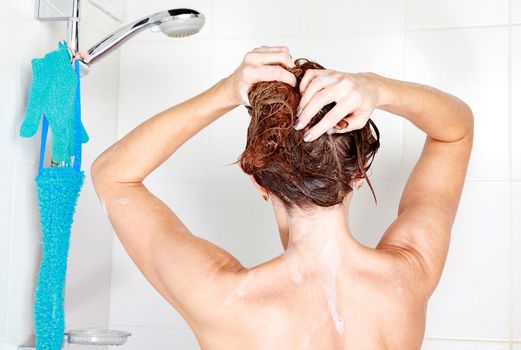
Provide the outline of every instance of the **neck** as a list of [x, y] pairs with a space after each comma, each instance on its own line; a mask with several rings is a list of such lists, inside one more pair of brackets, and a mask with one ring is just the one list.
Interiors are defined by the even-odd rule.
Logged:
[[281, 208], [275, 208], [279, 219], [279, 228], [285, 236], [287, 234], [287, 244], [284, 255], [288, 257], [296, 258], [304, 262], [307, 261], [318, 267], [320, 261], [327, 260], [327, 254], [337, 255], [341, 252], [347, 254], [354, 253], [360, 244], [353, 238], [349, 227], [348, 212], [351, 195], [347, 195], [343, 203], [330, 207], [321, 207], [317, 206], [312, 212], [307, 212], [297, 209], [290, 213]]

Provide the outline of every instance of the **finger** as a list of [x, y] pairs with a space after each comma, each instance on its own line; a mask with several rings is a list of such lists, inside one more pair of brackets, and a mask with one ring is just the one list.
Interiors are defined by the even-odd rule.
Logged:
[[263, 65], [277, 63], [281, 63], [288, 67], [294, 64], [288, 52], [281, 51], [271, 52], [255, 52], [251, 51], [253, 52], [248, 52], [245, 56], [245, 62], [257, 65]]
[[322, 69], [307, 69], [302, 78], [299, 87], [301, 93], [305, 92], [310, 81], [317, 75], [323, 74], [324, 70]]
[[345, 118], [348, 122], [349, 123], [347, 127], [336, 131], [338, 133], [344, 133], [349, 132], [363, 128], [367, 123], [369, 118], [366, 114], [362, 114], [354, 112], [353, 115], [349, 116], [350, 117]]
[[296, 125], [295, 126], [295, 130], [303, 129], [318, 112], [326, 105], [334, 101], [334, 100], [330, 91], [330, 87], [327, 87], [317, 92], [316, 92], [301, 112]]
[[289, 48], [286, 46], [271, 46], [263, 45], [259, 47], [258, 47], [251, 51], [260, 52], [268, 52], [285, 51], [289, 53]]
[[[345, 119], [351, 127], [352, 119], [354, 117], [345, 117], [349, 114], [357, 107], [357, 101], [354, 99], [349, 99], [348, 101], [342, 102], [337, 103], [318, 123], [308, 130], [304, 136], [304, 141], [309, 142], [315, 140], [327, 131], [334, 127], [340, 120]], [[336, 132], [340, 132], [337, 129]]]
[[288, 84], [292, 86], [296, 86], [296, 78], [294, 74], [283, 68], [279, 66], [273, 65], [266, 65], [258, 67], [255, 70], [253, 83], [260, 81], [271, 81], [275, 80], [283, 82]]
[[304, 109], [307, 105], [316, 92], [320, 91], [328, 85], [330, 85], [333, 79], [329, 79], [330, 77], [323, 74], [321, 75], [315, 75], [307, 87], [304, 93], [301, 97], [298, 108]]

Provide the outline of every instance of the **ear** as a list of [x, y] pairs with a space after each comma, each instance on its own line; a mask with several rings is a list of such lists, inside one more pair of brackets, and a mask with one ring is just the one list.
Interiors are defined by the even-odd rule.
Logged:
[[253, 175], [249, 175], [249, 177], [252, 182], [256, 188], [262, 196], [268, 196], [268, 190], [262, 186], [258, 184]]

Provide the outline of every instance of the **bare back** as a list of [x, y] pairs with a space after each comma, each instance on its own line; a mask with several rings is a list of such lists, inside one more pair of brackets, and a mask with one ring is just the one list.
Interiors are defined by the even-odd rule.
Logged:
[[328, 285], [320, 274], [302, 271], [296, 277], [294, 269], [283, 254], [268, 262], [238, 274], [224, 282], [227, 292], [221, 295], [221, 303], [207, 306], [222, 316], [213, 324], [190, 324], [203, 349], [332, 349], [386, 349], [415, 350], [420, 348], [424, 336], [427, 296], [418, 292], [412, 277], [415, 267], [408, 266], [409, 261], [385, 251], [363, 248], [355, 261], [343, 255], [334, 290], [328, 290]]

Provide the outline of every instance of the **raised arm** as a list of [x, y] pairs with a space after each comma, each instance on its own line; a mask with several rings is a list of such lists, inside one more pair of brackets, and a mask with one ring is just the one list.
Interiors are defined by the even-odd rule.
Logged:
[[96, 192], [106, 208], [111, 224], [128, 254], [146, 278], [181, 314], [188, 321], [217, 316], [217, 311], [228, 284], [233, 283], [233, 275], [244, 268], [237, 259], [216, 245], [191, 233], [176, 214], [144, 186], [143, 181], [148, 175], [175, 152], [180, 146], [206, 126], [242, 103], [241, 90], [260, 80], [280, 80], [295, 85], [295, 76], [279, 67], [265, 65], [270, 62], [292, 63], [287, 49], [271, 48], [270, 51], [256, 49], [246, 55], [240, 66], [230, 75], [196, 96], [163, 111], [142, 123], [101, 154], [92, 165], [91, 174]]
[[368, 72], [369, 78], [378, 85], [379, 97], [376, 107], [404, 117], [427, 134], [422, 152], [409, 177], [399, 203], [398, 216], [383, 236], [377, 247], [381, 249], [399, 249], [417, 258], [425, 274], [423, 279], [428, 292], [432, 293], [438, 282], [446, 260], [452, 227], [454, 222], [463, 188], [473, 143], [473, 114], [468, 105], [454, 96], [432, 87], [421, 84], [390, 79]]
[[[439, 280], [446, 259], [452, 226], [454, 221], [463, 187], [473, 142], [473, 115], [471, 110], [464, 102], [449, 94], [432, 87], [416, 83], [394, 80], [372, 73], [346, 73], [328, 69], [324, 70], [309, 70], [305, 73], [300, 84], [300, 89], [303, 94], [299, 105], [302, 109], [299, 120], [302, 127], [308, 124], [311, 118], [326, 104], [336, 100], [336, 105], [315, 125], [306, 132], [304, 141], [313, 141], [325, 132], [343, 133], [362, 128], [366, 125], [373, 110], [378, 108], [406, 118], [427, 134], [423, 151], [407, 182], [399, 204], [398, 217], [386, 231], [376, 249], [390, 251], [413, 262], [416, 266], [427, 293], [432, 293]], [[333, 127], [343, 118], [348, 122], [347, 127], [337, 130]]]

